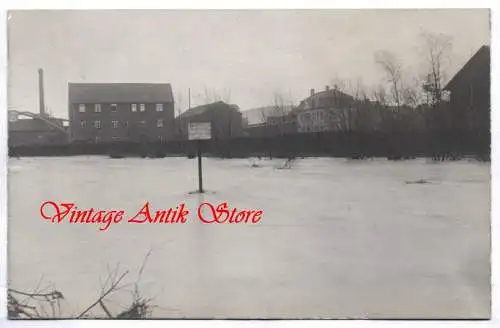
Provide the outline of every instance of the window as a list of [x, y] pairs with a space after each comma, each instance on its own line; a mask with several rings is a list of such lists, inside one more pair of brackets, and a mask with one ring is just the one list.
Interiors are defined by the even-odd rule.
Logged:
[[79, 104], [79, 111], [80, 113], [84, 113], [85, 111], [85, 104]]
[[80, 124], [81, 128], [85, 128], [86, 126], [86, 121], [82, 120], [81, 122], [80, 120]]
[[146, 125], [146, 121], [143, 120], [139, 122], [140, 127], [145, 127]]
[[112, 112], [116, 112], [117, 108], [117, 104], [111, 104], [111, 110]]
[[101, 127], [101, 122], [99, 121], [94, 121], [94, 126], [96, 129], [100, 129]]
[[132, 104], [131, 106], [131, 110], [132, 112], [136, 112], [137, 110], [137, 104]]
[[164, 124], [163, 119], [158, 119], [157, 122], [157, 127], [161, 128], [162, 126], [163, 128]]
[[120, 123], [116, 120], [113, 120], [112, 123], [112, 127], [114, 128], [118, 128], [119, 124]]
[[156, 104], [156, 111], [158, 112], [162, 112], [163, 110], [163, 104], [159, 103], [160, 104]]
[[141, 112], [145, 112], [146, 108], [145, 109], [145, 104], [140, 104], [140, 110]]
[[94, 106], [94, 110], [96, 113], [100, 113], [101, 111], [101, 104], [95, 104]]

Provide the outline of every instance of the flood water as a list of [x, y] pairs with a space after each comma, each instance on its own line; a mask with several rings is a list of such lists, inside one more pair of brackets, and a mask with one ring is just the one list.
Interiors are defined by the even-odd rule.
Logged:
[[[178, 158], [152, 159], [110, 159], [102, 157], [8, 159], [8, 273], [9, 287], [31, 291], [40, 283], [40, 287], [54, 287], [65, 294], [64, 315], [77, 314], [97, 299], [109, 269], [117, 266], [130, 272], [125, 279], [127, 283], [137, 282], [142, 295], [154, 304], [153, 317], [158, 318], [388, 318], [482, 318], [490, 316], [490, 165], [473, 162], [431, 163], [424, 160], [393, 162], [383, 160], [351, 161], [340, 159], [300, 159], [289, 169], [278, 170], [284, 160], [239, 160], [203, 159], [204, 185], [208, 192], [202, 195], [190, 193], [198, 187], [196, 159]], [[114, 224], [102, 233], [95, 224], [54, 224], [41, 218], [39, 205], [48, 200], [59, 203], [72, 202], [82, 209], [124, 209], [126, 219], [136, 214], [147, 200], [155, 211], [185, 203], [190, 212], [187, 224]], [[263, 210], [262, 220], [257, 224], [203, 224], [197, 219], [196, 209], [203, 200], [217, 204], [226, 201], [232, 207]], [[115, 314], [132, 302], [132, 294], [125, 290], [111, 295], [107, 304]], [[139, 280], [138, 272], [149, 251], [149, 255]], [[98, 308], [91, 316], [102, 316]]]

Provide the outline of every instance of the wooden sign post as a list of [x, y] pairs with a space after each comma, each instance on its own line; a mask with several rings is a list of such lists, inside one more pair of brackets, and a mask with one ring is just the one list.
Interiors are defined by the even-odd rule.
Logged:
[[198, 171], [198, 190], [199, 194], [204, 192], [203, 188], [202, 167], [202, 150], [201, 148], [202, 144], [202, 140], [207, 140], [211, 139], [211, 123], [204, 122], [202, 123], [189, 123], [188, 130], [189, 140], [196, 140], [197, 142]]
[[198, 166], [198, 189], [199, 193], [203, 193], [204, 191], [203, 192], [202, 166], [201, 147], [201, 140], [197, 140], [197, 148]]

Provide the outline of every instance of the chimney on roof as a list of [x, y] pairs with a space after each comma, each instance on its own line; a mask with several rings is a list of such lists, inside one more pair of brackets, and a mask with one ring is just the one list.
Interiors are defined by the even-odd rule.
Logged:
[[39, 68], [41, 69], [38, 69], [39, 81], [39, 112], [41, 116], [45, 116], [45, 111], [44, 92], [44, 84], [43, 69]]
[[328, 85], [325, 86], [325, 91], [329, 91], [330, 90], [330, 86]]
[[315, 90], [314, 89], [310, 89], [310, 96], [313, 96], [315, 94]]

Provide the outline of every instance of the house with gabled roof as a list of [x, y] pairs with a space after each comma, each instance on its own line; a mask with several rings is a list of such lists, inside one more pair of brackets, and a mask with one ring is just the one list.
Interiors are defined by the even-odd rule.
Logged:
[[453, 118], [453, 126], [457, 129], [463, 130], [466, 129], [481, 130], [485, 132], [490, 132], [490, 115], [491, 109], [490, 90], [491, 86], [490, 77], [490, 46], [484, 45], [474, 54], [446, 85], [444, 89], [450, 92], [449, 99], [450, 110]]
[[233, 104], [228, 104], [221, 101], [220, 101], [191, 108], [180, 114], [176, 119], [176, 138], [185, 140], [188, 139], [188, 127], [189, 123], [199, 123], [204, 122], [211, 123], [212, 138], [217, 140], [241, 137], [243, 134], [242, 113], [240, 111], [238, 106]]

